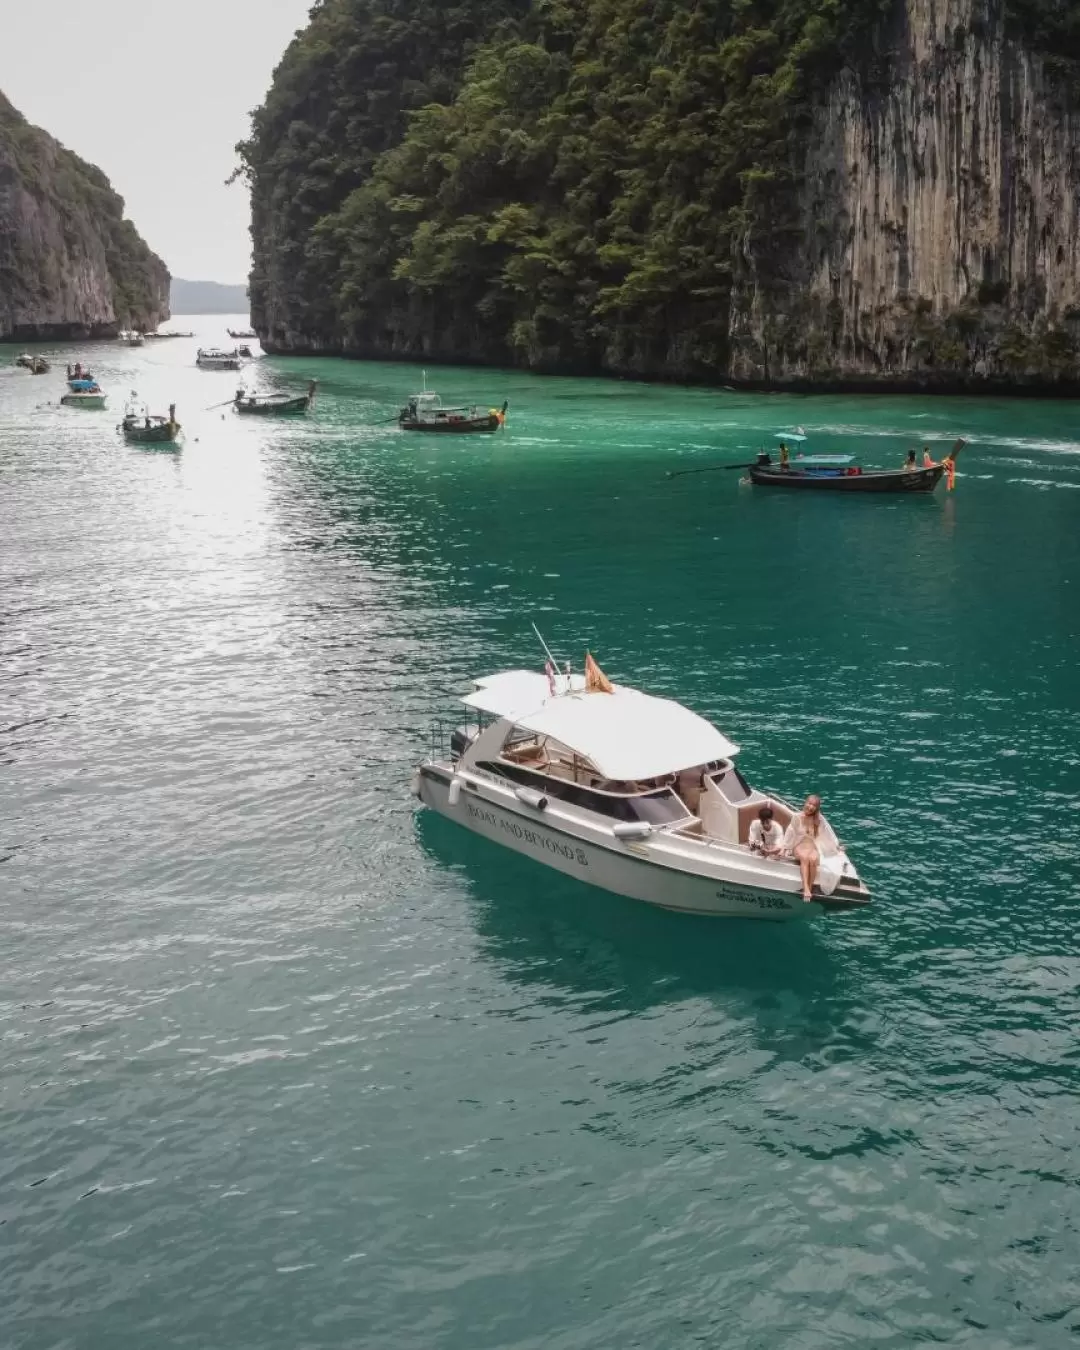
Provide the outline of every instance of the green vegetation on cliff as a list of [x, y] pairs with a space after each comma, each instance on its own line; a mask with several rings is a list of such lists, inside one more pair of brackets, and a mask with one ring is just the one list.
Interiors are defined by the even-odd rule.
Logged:
[[[732, 368], [734, 334], [749, 332], [742, 355], [768, 380], [770, 344], [813, 377], [818, 350], [825, 370], [838, 350], [841, 308], [803, 300], [812, 258], [828, 249], [838, 221], [808, 222], [806, 204], [829, 194], [828, 181], [803, 190], [814, 117], [843, 70], [854, 73], [863, 92], [887, 94], [894, 74], [891, 41], [908, 20], [904, 0], [502, 0], [497, 3], [383, 0], [323, 0], [289, 49], [240, 156], [253, 190], [252, 316], [270, 346], [510, 362], [534, 367], [713, 377]], [[1060, 0], [1008, 0], [1007, 18], [1026, 40], [1067, 65], [1080, 50], [1080, 22]], [[965, 334], [898, 311], [905, 349], [937, 372], [965, 359]]]
[[45, 132], [31, 125], [0, 93], [0, 332], [32, 333], [152, 325], [168, 313], [168, 272], [124, 216], [124, 203], [101, 171], [63, 147]]
[[253, 312], [275, 341], [380, 353], [421, 351], [520, 361], [539, 368], [604, 366], [649, 369], [680, 343], [684, 368], [708, 371], [725, 366], [730, 292], [752, 254], [756, 271], [782, 286], [789, 191], [797, 184], [800, 142], [815, 93], [845, 63], [873, 55], [869, 39], [892, 0], [642, 0], [542, 0], [535, 4], [415, 4], [405, 20], [398, 0], [326, 0], [288, 51], [242, 155], [253, 185], [256, 258], [252, 282]]

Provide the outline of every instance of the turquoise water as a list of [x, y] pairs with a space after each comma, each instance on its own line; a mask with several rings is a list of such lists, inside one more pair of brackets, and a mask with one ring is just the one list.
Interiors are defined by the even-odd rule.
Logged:
[[[206, 407], [231, 395], [236, 376], [193, 370], [193, 343], [89, 351], [115, 407], [102, 415], [57, 408], [63, 378], [10, 371], [15, 349], [0, 349], [0, 1036], [0, 1289], [5, 1345], [34, 1350], [560, 1347], [719, 1345], [731, 1350], [881, 1346], [1063, 1347], [1080, 1331], [1079, 955], [1080, 690], [1076, 680], [1080, 577], [1080, 423], [1073, 403], [768, 397], [440, 368], [428, 379], [448, 399], [511, 404], [506, 434], [447, 443], [400, 435], [387, 420], [421, 379], [415, 367], [262, 361], [263, 388], [322, 381], [311, 420], [251, 423]], [[795, 795], [815, 788], [877, 896], [872, 910], [785, 928], [673, 916], [598, 893], [416, 811], [407, 784], [429, 729], [474, 674], [538, 661], [532, 620], [562, 657], [592, 649], [611, 677], [685, 700], [739, 742], [750, 780]], [[669, 470], [741, 461], [768, 433], [803, 424], [815, 446], [897, 464], [909, 444], [970, 436], [955, 494], [926, 500], [846, 499], [755, 491], [729, 472], [668, 479]], [[162, 409], [174, 399], [188, 438], [178, 454], [125, 447], [115, 416], [132, 386]], [[224, 321], [204, 320], [202, 341], [222, 341]]]

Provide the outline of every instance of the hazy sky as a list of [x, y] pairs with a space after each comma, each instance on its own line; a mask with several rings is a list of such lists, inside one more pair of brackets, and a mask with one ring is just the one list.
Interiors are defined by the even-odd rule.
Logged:
[[248, 201], [244, 185], [223, 186], [236, 163], [233, 146], [248, 133], [248, 113], [264, 99], [274, 69], [295, 30], [304, 26], [313, 0], [0, 0], [0, 89], [27, 118], [105, 172], [126, 203], [126, 211], [150, 246], [162, 256], [174, 275], [227, 282], [245, 282], [249, 266]]

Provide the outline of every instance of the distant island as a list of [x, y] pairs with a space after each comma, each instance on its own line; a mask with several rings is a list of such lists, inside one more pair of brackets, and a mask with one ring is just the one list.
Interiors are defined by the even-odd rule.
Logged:
[[210, 281], [188, 280], [172, 277], [170, 307], [173, 315], [201, 314], [249, 314], [249, 305], [247, 286], [243, 284], [231, 285]]

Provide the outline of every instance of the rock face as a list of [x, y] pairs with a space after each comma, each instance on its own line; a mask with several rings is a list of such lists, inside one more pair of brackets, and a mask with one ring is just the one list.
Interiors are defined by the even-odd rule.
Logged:
[[[731, 29], [747, 6], [705, 6], [727, 16], [702, 38], [641, 31], [654, 22], [616, 0], [596, 8], [584, 1], [558, 12], [575, 27], [573, 57], [555, 56], [565, 30], [529, 49], [571, 73], [552, 75], [546, 119], [512, 103], [484, 120], [498, 83], [478, 59], [465, 85], [415, 122], [402, 143], [358, 167], [341, 189], [328, 168], [351, 120], [301, 89], [302, 64], [274, 87], [280, 132], [255, 138], [248, 164], [254, 187], [253, 319], [267, 349], [520, 364], [531, 368], [779, 386], [940, 389], [1080, 389], [1080, 103], [1069, 86], [1080, 70], [1074, 24], [1071, 50], [1056, 54], [1053, 34], [1071, 24], [1068, 4], [1039, 0], [839, 0], [755, 6], [757, 29]], [[774, 54], [781, 32], [790, 57], [839, 15], [865, 24], [847, 46], [820, 40], [815, 74]], [[547, 154], [553, 164], [588, 162], [566, 195], [595, 209], [585, 223], [551, 202], [548, 173], [530, 172]], [[665, 88], [687, 123], [685, 139], [669, 134], [659, 161], [640, 150], [669, 112]], [[607, 92], [643, 44], [650, 53], [612, 113]], [[631, 26], [588, 38], [589, 16], [633, 11]], [[752, 136], [785, 99], [789, 109], [731, 169], [740, 136]], [[781, 15], [796, 11], [810, 19], [800, 31], [783, 29]], [[491, 163], [519, 175], [504, 197]], [[574, 120], [582, 111], [604, 135], [590, 140]], [[724, 115], [741, 100], [743, 119], [725, 132]], [[662, 229], [652, 203], [673, 200]], [[755, 104], [751, 92], [771, 79], [769, 98]], [[427, 189], [449, 163], [457, 177]], [[707, 65], [713, 85], [689, 85]], [[360, 53], [373, 39], [354, 32]]]
[[169, 315], [169, 274], [163, 262], [152, 253], [123, 214], [123, 203], [101, 171], [77, 157], [44, 132], [32, 126], [0, 94], [0, 340], [58, 339], [112, 336], [122, 328], [153, 328]]
[[876, 88], [851, 71], [843, 72], [816, 116], [801, 199], [802, 250], [792, 261], [788, 299], [757, 277], [751, 255], [732, 313], [732, 376], [752, 380], [945, 385], [1076, 382], [1080, 311], [1080, 121], [1040, 57], [1007, 34], [1002, 5], [988, 0], [906, 0], [884, 44], [888, 57], [888, 83]]

